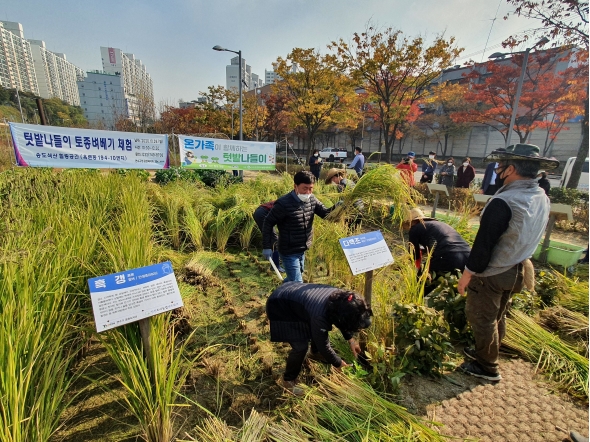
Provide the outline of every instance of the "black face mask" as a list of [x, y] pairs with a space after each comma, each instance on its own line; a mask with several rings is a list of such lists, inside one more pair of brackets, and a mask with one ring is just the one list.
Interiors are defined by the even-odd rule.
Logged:
[[499, 173], [497, 173], [495, 184], [497, 189], [501, 188], [504, 184], [505, 178], [500, 178], [500, 177], [504, 172], [506, 170], [505, 168]]

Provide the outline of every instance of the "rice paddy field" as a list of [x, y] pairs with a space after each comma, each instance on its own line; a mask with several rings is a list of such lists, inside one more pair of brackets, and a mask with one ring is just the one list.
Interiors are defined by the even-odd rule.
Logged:
[[[461, 361], [461, 347], [470, 342], [470, 332], [461, 317], [462, 304], [456, 293], [456, 276], [435, 274], [436, 298], [423, 297], [427, 277], [418, 278], [400, 226], [407, 208], [423, 202], [421, 195], [408, 188], [392, 166], [383, 165], [366, 174], [353, 189], [340, 194], [319, 182], [313, 193], [327, 206], [344, 201], [326, 220], [316, 219], [313, 245], [307, 254], [305, 280], [363, 291], [364, 276], [352, 276], [337, 239], [362, 232], [382, 230], [396, 263], [375, 273], [373, 284], [373, 326], [361, 337], [370, 363], [335, 372], [321, 364], [307, 361], [302, 376], [306, 394], [301, 399], [285, 393], [275, 382], [281, 376], [289, 346], [270, 343], [265, 299], [280, 283], [261, 255], [261, 236], [251, 216], [257, 206], [292, 190], [292, 175], [260, 174], [242, 183], [208, 186], [198, 179], [176, 180], [161, 185], [134, 171], [6, 169], [0, 175], [0, 441], [306, 441], [440, 441], [453, 436], [426, 410], [433, 397], [418, 398], [414, 384], [435, 382], [437, 394], [458, 382], [454, 369]], [[588, 266], [579, 266], [576, 274], [563, 273], [563, 269], [539, 268], [538, 291], [515, 297], [516, 312], [509, 321], [506, 345], [512, 356], [536, 365], [540, 379], [577, 406], [588, 405]], [[94, 329], [87, 279], [160, 262], [171, 260], [185, 307], [150, 318], [151, 347], [144, 348], [136, 322], [98, 334]], [[332, 334], [333, 346], [348, 362], [353, 359], [339, 333]], [[366, 211], [360, 224], [348, 222], [356, 215], [354, 201], [363, 199]], [[454, 214], [458, 221], [470, 217], [473, 209], [467, 204]], [[468, 236], [469, 223], [456, 221], [456, 229]]]

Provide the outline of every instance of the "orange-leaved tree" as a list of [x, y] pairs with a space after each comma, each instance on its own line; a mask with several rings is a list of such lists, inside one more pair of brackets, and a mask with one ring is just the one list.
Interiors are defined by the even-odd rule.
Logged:
[[[531, 53], [527, 65], [513, 131], [518, 135], [520, 143], [525, 143], [532, 131], [538, 128], [549, 129], [553, 132], [550, 137], [556, 138], [558, 132], [563, 126], [557, 126], [550, 121], [569, 118], [578, 106], [573, 103], [571, 94], [579, 90], [576, 79], [579, 75], [579, 69], [567, 68], [570, 51], [549, 50]], [[524, 58], [523, 53], [515, 53], [508, 60], [490, 61], [482, 65], [476, 65], [472, 71], [465, 76], [470, 81], [470, 88], [464, 97], [474, 105], [470, 109], [453, 113], [452, 118], [457, 122], [476, 122], [489, 125], [500, 132], [506, 139], [510, 124], [519, 79]]]
[[464, 98], [468, 88], [464, 85], [446, 82], [439, 85], [433, 86], [430, 91], [430, 95], [425, 98], [423, 102], [425, 105], [423, 113], [419, 116], [414, 126], [423, 132], [422, 137], [429, 139], [436, 140], [441, 149], [441, 153], [443, 157], [447, 155], [448, 142], [450, 138], [463, 135], [470, 129], [470, 124], [452, 117], [459, 112], [467, 112], [472, 108], [472, 104]]
[[286, 101], [285, 110], [292, 128], [303, 127], [306, 133], [306, 139], [307, 155], [314, 145], [314, 138], [318, 131], [336, 123], [342, 128], [352, 121], [359, 121], [359, 117], [351, 118], [350, 113], [360, 113], [360, 108], [354, 88], [354, 83], [350, 77], [340, 70], [334, 56], [328, 55], [322, 55], [314, 49], [306, 49], [296, 48], [284, 58], [278, 57], [275, 70], [282, 79], [273, 85], [273, 93], [284, 97]]
[[394, 140], [402, 135], [400, 129], [411, 113], [412, 106], [425, 96], [429, 85], [441, 74], [442, 70], [450, 66], [461, 50], [454, 45], [454, 38], [437, 37], [433, 43], [429, 45], [420, 37], [410, 39], [403, 36], [401, 31], [388, 28], [382, 31], [368, 25], [364, 33], [355, 33], [350, 44], [341, 39], [337, 42], [332, 42], [328, 47], [334, 50], [340, 63], [367, 91], [376, 113], [376, 121], [380, 122], [385, 141], [385, 161], [391, 161]]
[[589, 4], [588, 0], [506, 0], [511, 5], [515, 7], [511, 14], [528, 18], [537, 22], [537, 27], [523, 34], [511, 36], [504, 44], [513, 45], [525, 41], [529, 38], [535, 38], [549, 35], [554, 41], [554, 45], [572, 45], [580, 49], [576, 54], [580, 68], [587, 70], [583, 76], [585, 83], [585, 91], [580, 97], [584, 110], [581, 125], [581, 141], [576, 158], [567, 187], [575, 189], [577, 187], [585, 160], [589, 153], [589, 103], [588, 60], [589, 40], [588, 23]]

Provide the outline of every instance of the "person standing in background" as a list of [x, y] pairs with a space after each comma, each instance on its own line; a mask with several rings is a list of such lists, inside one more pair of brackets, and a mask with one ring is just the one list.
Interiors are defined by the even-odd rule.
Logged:
[[428, 159], [425, 159], [422, 165], [422, 176], [419, 183], [432, 183], [434, 174], [435, 174], [437, 163], [435, 159], [436, 153], [437, 152], [431, 151], [429, 153]]
[[471, 164], [471, 161], [469, 157], [464, 157], [462, 164], [457, 170], [457, 177], [456, 188], [468, 188], [475, 177], [475, 170]]
[[320, 175], [322, 164], [322, 159], [319, 155], [319, 153], [318, 149], [314, 149], [313, 153], [308, 162], [308, 164], [310, 168], [311, 173], [315, 176], [316, 180], [318, 180]]
[[362, 176], [365, 163], [365, 158], [360, 147], [355, 147], [355, 157], [351, 163], [348, 167], [348, 168], [353, 169], [355, 170], [359, 178]]
[[453, 187], [454, 185], [455, 168], [454, 163], [454, 159], [450, 156], [440, 170], [439, 175], [439, 184], [442, 184], [448, 187]]
[[549, 195], [550, 189], [550, 183], [548, 179], [547, 180], [547, 175], [545, 171], [541, 171], [537, 177], [537, 178], [541, 178], [538, 181], [539, 187], [540, 187], [545, 191], [546, 195], [550, 196]]
[[417, 169], [417, 165], [413, 163], [413, 158], [407, 155], [396, 167], [396, 169], [400, 170], [401, 175], [406, 182], [410, 187], [415, 187], [415, 182], [414, 173]]
[[482, 182], [480, 193], [487, 195], [494, 195], [501, 186], [501, 179], [499, 182], [495, 170], [498, 166], [499, 168], [499, 163], [495, 162], [487, 165]]

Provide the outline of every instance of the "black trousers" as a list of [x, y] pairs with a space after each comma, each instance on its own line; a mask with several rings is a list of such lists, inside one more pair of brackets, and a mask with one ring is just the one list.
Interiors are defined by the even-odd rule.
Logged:
[[[295, 341], [293, 342], [289, 342], [292, 348], [287, 358], [285, 371], [283, 377], [284, 381], [294, 381], [298, 376], [300, 372], [308, 350], [309, 345], [309, 341]], [[317, 352], [317, 348], [312, 341], [311, 348], [312, 353]]]

